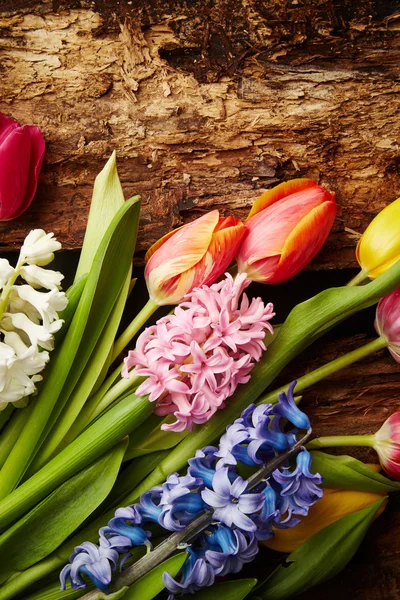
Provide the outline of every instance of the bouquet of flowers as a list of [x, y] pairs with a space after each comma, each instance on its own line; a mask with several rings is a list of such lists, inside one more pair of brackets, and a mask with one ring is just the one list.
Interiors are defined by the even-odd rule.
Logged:
[[[298, 273], [318, 253], [329, 233], [336, 215], [335, 195], [308, 178], [282, 183], [256, 199], [245, 223], [232, 216], [221, 217], [216, 209], [163, 237], [148, 250], [144, 275], [150, 299], [124, 330], [120, 329], [128, 298], [136, 293], [132, 270], [140, 210], [139, 196], [125, 201], [117, 173], [115, 152], [96, 179], [84, 243], [74, 281], [65, 292], [60, 290], [64, 275], [47, 267], [61, 246], [52, 233], [36, 227], [26, 237], [15, 266], [0, 258], [0, 599], [52, 600], [77, 598], [143, 600], [191, 597], [201, 600], [224, 594], [230, 599], [277, 600], [291, 597], [336, 575], [354, 555], [371, 523], [385, 507], [388, 493], [400, 490], [400, 413], [392, 414], [377, 433], [360, 436], [313, 437], [309, 417], [300, 409], [301, 392], [330, 374], [386, 346], [395, 360], [400, 362], [399, 331], [400, 239], [396, 225], [400, 199], [379, 214], [358, 242], [357, 255], [362, 272], [346, 286], [328, 289], [293, 308], [283, 324], [274, 326], [274, 305], [248, 295], [252, 281], [277, 285]], [[377, 339], [275, 390], [270, 385], [286, 365], [337, 324], [377, 302]], [[16, 143], [33, 145], [24, 176], [15, 172], [11, 191], [5, 186], [5, 171], [0, 171], [1, 217], [16, 218], [33, 199], [44, 148], [39, 131], [0, 117], [0, 156], [10, 156]], [[257, 580], [236, 575], [256, 557], [261, 545], [289, 555]], [[358, 445], [374, 447], [386, 475], [352, 457], [326, 453], [322, 448]], [[171, 311], [146, 327], [146, 322], [162, 306], [171, 306]]]

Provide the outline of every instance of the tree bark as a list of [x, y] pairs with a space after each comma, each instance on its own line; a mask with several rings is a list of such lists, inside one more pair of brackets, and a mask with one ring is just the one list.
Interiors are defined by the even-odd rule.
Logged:
[[237, 2], [232, 0], [169, 2], [153, 0], [144, 2], [2, 0], [0, 27], [1, 63], [0, 110], [24, 123], [35, 123], [43, 129], [47, 144], [46, 162], [36, 200], [26, 214], [16, 222], [0, 224], [2, 249], [16, 248], [35, 220], [56, 234], [66, 248], [78, 249], [83, 237], [94, 178], [113, 149], [117, 149], [119, 170], [126, 195], [141, 194], [143, 199], [139, 256], [162, 234], [214, 207], [243, 218], [260, 192], [283, 180], [301, 176], [312, 177], [336, 192], [340, 209], [334, 230], [326, 246], [312, 265], [316, 268], [337, 268], [355, 266], [354, 249], [357, 233], [361, 233], [374, 215], [400, 193], [398, 170], [400, 60], [398, 2], [342, 0], [273, 0]]

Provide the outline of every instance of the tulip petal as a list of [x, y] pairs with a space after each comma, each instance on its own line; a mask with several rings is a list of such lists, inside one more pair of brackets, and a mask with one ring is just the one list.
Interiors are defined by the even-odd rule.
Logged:
[[377, 277], [388, 269], [400, 258], [400, 241], [398, 224], [400, 215], [400, 197], [382, 210], [373, 220], [367, 228], [357, 244], [356, 253], [356, 258], [363, 270], [367, 272], [369, 277], [373, 279]]
[[159, 246], [157, 252], [151, 254], [145, 269], [145, 275], [151, 298], [161, 304], [163, 300], [157, 291], [169, 296], [178, 284], [177, 278], [183, 273], [198, 263], [206, 253], [219, 218], [218, 210], [214, 210], [174, 232], [174, 235], [169, 236], [163, 244]]
[[319, 187], [317, 183], [313, 180], [305, 178], [297, 178], [299, 179], [294, 179], [287, 182], [284, 182], [265, 192], [254, 202], [249, 214], [247, 220], [267, 207], [293, 194], [309, 189]]
[[[293, 551], [310, 538], [310, 537], [330, 524], [347, 515], [360, 510], [369, 506], [381, 498], [384, 494], [357, 491], [333, 490], [326, 490], [323, 497], [315, 504], [310, 507], [308, 515], [301, 520], [301, 522], [294, 527], [286, 530], [278, 529], [274, 529], [274, 537], [262, 543], [272, 549], [281, 552], [289, 553]], [[386, 504], [383, 504], [377, 516], [384, 510]]]
[[3, 220], [11, 219], [18, 209], [24, 197], [28, 179], [30, 155], [30, 141], [29, 130], [22, 128], [16, 128], [12, 132], [2, 143], [0, 147], [0, 219]]
[[17, 211], [13, 215], [12, 219], [20, 216], [30, 205], [34, 197], [37, 187], [38, 180], [43, 161], [45, 149], [45, 143], [39, 127], [33, 126], [23, 126], [23, 129], [27, 129], [30, 137], [30, 143], [31, 151], [30, 156], [28, 180], [23, 199]]
[[319, 251], [324, 243], [332, 227], [336, 214], [336, 206], [335, 202], [326, 202], [311, 210], [297, 225], [288, 237], [282, 251], [281, 258], [278, 269], [270, 283], [279, 283], [288, 279], [293, 276], [309, 263]]

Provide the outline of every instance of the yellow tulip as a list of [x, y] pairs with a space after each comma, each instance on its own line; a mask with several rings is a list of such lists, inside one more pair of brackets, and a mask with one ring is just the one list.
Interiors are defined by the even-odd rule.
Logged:
[[[292, 552], [306, 541], [312, 536], [335, 521], [352, 513], [363, 509], [371, 505], [386, 494], [358, 491], [353, 491], [333, 489], [325, 489], [323, 497], [310, 508], [307, 516], [303, 518], [299, 524], [286, 530], [274, 529], [274, 537], [262, 543], [273, 550], [281, 552], [288, 553]], [[380, 465], [368, 465], [373, 469], [379, 471]], [[386, 506], [385, 502], [376, 516], [380, 515]]]
[[356, 257], [362, 269], [369, 278], [374, 279], [383, 273], [400, 258], [400, 197], [386, 207], [374, 218], [361, 237], [356, 248]]

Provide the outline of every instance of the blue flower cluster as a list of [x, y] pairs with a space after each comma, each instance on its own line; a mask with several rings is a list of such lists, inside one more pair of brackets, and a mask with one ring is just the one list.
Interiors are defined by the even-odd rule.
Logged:
[[[86, 587], [82, 575], [88, 575], [97, 587], [106, 593], [118, 560], [121, 568], [135, 546], [144, 545], [151, 547], [146, 523], [155, 523], [165, 530], [174, 532], [182, 530], [197, 516], [205, 511], [212, 511], [213, 523], [203, 531], [187, 549], [188, 555], [178, 582], [164, 573], [164, 583], [170, 593], [169, 600], [182, 593], [192, 593], [204, 586], [212, 585], [216, 577], [239, 572], [244, 564], [251, 561], [258, 552], [258, 541], [273, 537], [273, 528], [290, 528], [299, 522], [298, 516], [307, 515], [309, 508], [323, 495], [321, 476], [310, 472], [311, 456], [304, 448], [298, 453], [294, 470], [288, 463], [252, 489], [248, 490], [248, 482], [237, 473], [239, 463], [255, 467], [267, 462], [277, 454], [289, 449], [296, 443], [298, 429], [310, 429], [309, 419], [296, 405], [293, 398], [294, 381], [286, 393], [281, 393], [277, 405], [249, 406], [233, 424], [228, 426], [217, 447], [209, 446], [197, 451], [195, 457], [190, 460], [186, 475], [171, 473], [163, 485], [157, 486], [142, 495], [139, 503], [117, 510], [113, 519], [100, 530], [99, 546], [86, 542], [76, 548], [60, 575], [63, 590], [66, 586], [66, 582], [69, 578], [73, 589]], [[295, 427], [288, 430], [288, 422]]]

